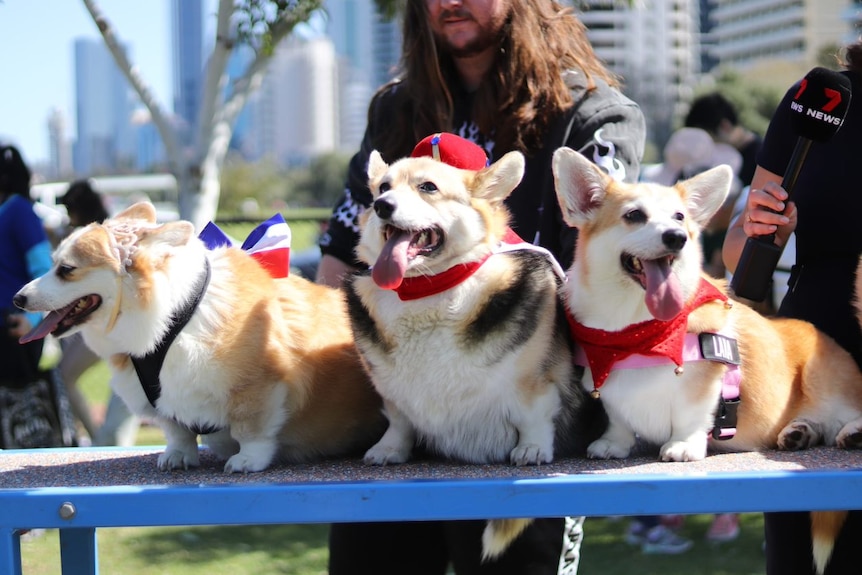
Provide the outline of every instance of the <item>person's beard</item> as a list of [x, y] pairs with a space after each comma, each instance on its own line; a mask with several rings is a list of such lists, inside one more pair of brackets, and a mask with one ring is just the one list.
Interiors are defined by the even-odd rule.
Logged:
[[[504, 27], [504, 19], [499, 22], [490, 21], [489, 25], [480, 27], [480, 32], [478, 36], [464, 46], [456, 47], [451, 44], [445, 36], [435, 35], [438, 46], [445, 52], [456, 58], [464, 58], [476, 55], [481, 53], [492, 47], [499, 45]], [[454, 11], [444, 11], [440, 16], [441, 19], [447, 18], [451, 16], [465, 16], [466, 14], [458, 9]]]

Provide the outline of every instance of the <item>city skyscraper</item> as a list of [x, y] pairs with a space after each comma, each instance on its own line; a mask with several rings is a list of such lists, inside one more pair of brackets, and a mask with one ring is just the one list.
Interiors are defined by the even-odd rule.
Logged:
[[293, 36], [279, 44], [269, 64], [268, 72], [259, 90], [252, 97], [253, 115], [250, 137], [254, 140], [252, 157], [256, 158], [269, 157], [283, 165], [304, 164], [316, 156], [335, 150], [338, 134], [337, 67], [334, 47], [331, 40], [325, 37], [303, 39]]
[[588, 0], [579, 16], [588, 29], [588, 36], [598, 56], [616, 73], [624, 79], [626, 93], [641, 105], [647, 120], [647, 133], [655, 140], [663, 143], [670, 135], [677, 110], [681, 103], [687, 103], [700, 75], [700, 0], [688, 0], [639, 2], [627, 9], [606, 0]]
[[854, 32], [853, 14], [858, 12], [860, 4], [845, 0], [749, 0], [742, 2], [735, 0], [710, 0], [711, 39], [710, 53], [720, 64], [749, 74], [753, 77], [783, 85], [792, 83], [813, 67], [820, 64], [820, 58], [856, 38], [858, 31]]
[[134, 141], [131, 126], [131, 115], [134, 100], [127, 81], [116, 65], [103, 41], [80, 38], [74, 42], [76, 116], [77, 138], [73, 147], [73, 164], [75, 172], [83, 177], [111, 172], [122, 166], [131, 166], [134, 150]]
[[181, 123], [181, 140], [187, 145], [192, 143], [196, 132], [204, 72], [203, 63], [203, 17], [201, 0], [171, 0], [172, 62], [174, 101], [174, 112]]
[[325, 5], [327, 16], [327, 35], [332, 39], [339, 62], [338, 98], [340, 114], [338, 148], [347, 151], [353, 151], [359, 147], [366, 126], [368, 105], [375, 90], [390, 79], [399, 60], [401, 48], [400, 23], [398, 19], [386, 21], [378, 13], [373, 0], [327, 0]]
[[49, 145], [50, 158], [49, 156], [48, 176], [52, 178], [59, 178], [72, 174], [71, 147], [68, 135], [65, 114], [58, 108], [52, 109], [48, 119]]

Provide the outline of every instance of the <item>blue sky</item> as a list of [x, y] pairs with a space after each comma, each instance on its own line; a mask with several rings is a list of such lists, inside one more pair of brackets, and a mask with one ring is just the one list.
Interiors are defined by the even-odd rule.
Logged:
[[[54, 107], [61, 109], [66, 117], [68, 136], [74, 136], [74, 74], [73, 43], [77, 37], [102, 38], [81, 0], [0, 0], [0, 111], [0, 141], [11, 142], [19, 146], [26, 160], [32, 164], [47, 160], [49, 156], [47, 129], [47, 118]], [[114, 25], [122, 41], [130, 46], [132, 59], [161, 102], [167, 109], [171, 108], [170, 30], [169, 7], [170, 0], [96, 0], [102, 12]]]

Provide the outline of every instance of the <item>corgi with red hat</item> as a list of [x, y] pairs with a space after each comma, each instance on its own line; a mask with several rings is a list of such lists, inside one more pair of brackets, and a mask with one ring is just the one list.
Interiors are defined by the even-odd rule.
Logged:
[[[596, 405], [574, 381], [569, 338], [558, 293], [565, 276], [550, 252], [522, 241], [509, 227], [509, 215], [504, 201], [520, 182], [526, 165], [521, 152], [511, 152], [489, 165], [484, 149], [454, 134], [439, 132], [419, 141], [411, 155], [388, 165], [376, 151], [371, 154], [368, 167], [369, 185], [374, 197], [372, 208], [365, 212], [357, 255], [369, 268], [348, 280], [348, 305], [356, 343], [373, 384], [383, 398], [389, 425], [381, 440], [364, 455], [367, 464], [384, 465], [406, 462], [417, 447], [432, 454], [470, 463], [510, 463], [514, 465], [540, 465], [564, 454], [585, 453], [594, 417], [585, 413]], [[491, 557], [504, 549], [511, 535], [496, 540], [490, 534], [484, 551]]]

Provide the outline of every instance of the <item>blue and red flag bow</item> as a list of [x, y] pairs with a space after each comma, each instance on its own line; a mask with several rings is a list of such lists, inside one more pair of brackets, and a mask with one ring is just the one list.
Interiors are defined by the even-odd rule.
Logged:
[[[290, 228], [281, 214], [276, 214], [255, 228], [240, 247], [248, 253], [275, 278], [283, 278], [288, 276], [289, 268], [291, 233]], [[209, 249], [233, 245], [232, 241], [215, 223], [209, 222], [200, 233], [199, 237]]]

